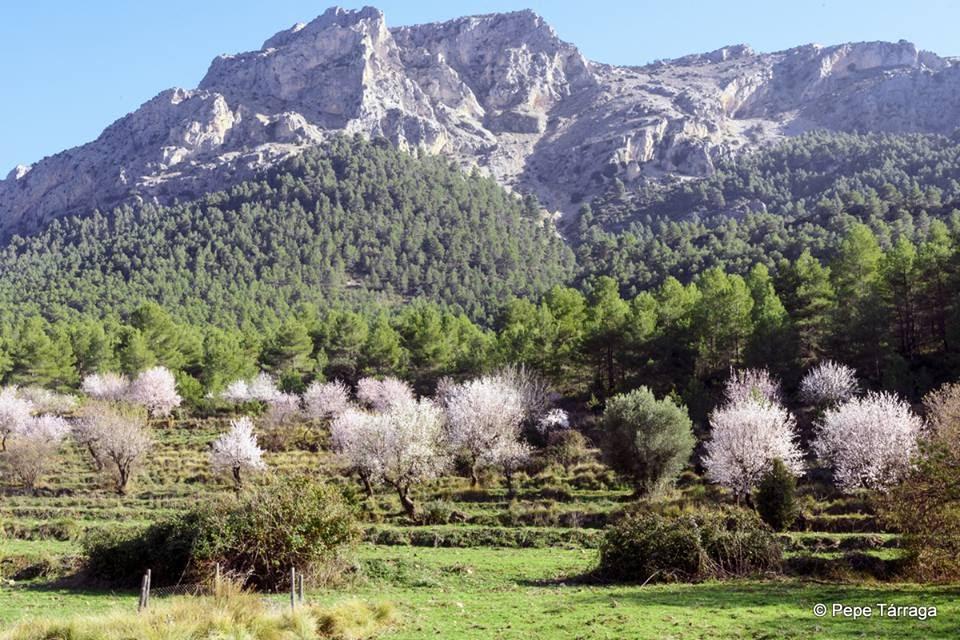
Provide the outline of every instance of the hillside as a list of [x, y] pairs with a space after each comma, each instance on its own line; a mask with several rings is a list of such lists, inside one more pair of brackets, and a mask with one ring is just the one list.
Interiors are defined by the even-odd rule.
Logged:
[[89, 216], [59, 220], [37, 235], [16, 239], [0, 252], [0, 307], [11, 316], [34, 312], [60, 316], [78, 311], [99, 315], [130, 312], [146, 299], [175, 310], [180, 318], [229, 326], [251, 320], [259, 325], [265, 310], [282, 317], [301, 304], [320, 305], [348, 300], [379, 300], [388, 304], [418, 296], [450, 304], [477, 319], [486, 319], [510, 295], [537, 296], [570, 276], [573, 256], [530, 200], [523, 202], [488, 179], [465, 175], [439, 157], [415, 158], [382, 142], [338, 138], [289, 160], [255, 180], [183, 204], [127, 206]]
[[712, 176], [699, 180], [653, 184], [635, 192], [616, 184], [584, 207], [566, 229], [577, 254], [581, 281], [602, 273], [616, 278], [630, 295], [659, 284], [670, 275], [686, 282], [714, 265], [742, 275], [759, 262], [776, 271], [781, 260], [794, 260], [806, 249], [823, 262], [833, 261], [843, 238], [854, 224], [862, 221], [872, 229], [885, 249], [901, 238], [920, 243], [928, 238], [931, 220], [944, 220], [955, 234], [960, 228], [960, 138], [934, 135], [840, 134], [817, 131], [789, 139], [771, 147], [720, 162]]
[[802, 46], [775, 53], [757, 53], [744, 44], [641, 66], [618, 67], [587, 60], [574, 45], [564, 42], [542, 18], [529, 11], [466, 17], [440, 23], [388, 28], [384, 14], [370, 7], [355, 11], [333, 8], [319, 17], [268, 38], [258, 51], [217, 57], [196, 89], [169, 88], [105, 129], [96, 140], [11, 171], [0, 183], [0, 237], [40, 230], [54, 218], [130, 203], [170, 204], [233, 185], [339, 133], [381, 136], [400, 148], [419, 148], [490, 175], [506, 187], [536, 195], [549, 210], [569, 214], [618, 179], [636, 188], [673, 176], [709, 176], [726, 158], [814, 128], [845, 132], [952, 133], [960, 101], [960, 65], [904, 41]]

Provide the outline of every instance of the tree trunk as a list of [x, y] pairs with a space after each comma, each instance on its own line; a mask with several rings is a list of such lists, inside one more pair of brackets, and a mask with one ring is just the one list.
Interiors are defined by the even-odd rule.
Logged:
[[126, 496], [126, 488], [129, 477], [129, 467], [122, 465], [118, 465], [118, 479], [116, 485], [116, 493], [121, 496]]
[[412, 499], [409, 496], [409, 488], [396, 483], [395, 486], [402, 506], [405, 512], [410, 519], [416, 522], [418, 519], [417, 517], [416, 506]]
[[367, 498], [372, 498], [374, 494], [369, 478], [366, 474], [362, 472], [358, 472], [358, 475], [362, 484]]
[[507, 498], [512, 498], [516, 495], [513, 479], [513, 472], [505, 472], [504, 476], [506, 481], [507, 491]]
[[242, 488], [241, 468], [239, 466], [235, 466], [232, 470], [233, 477], [235, 485], [235, 491], [239, 494]]

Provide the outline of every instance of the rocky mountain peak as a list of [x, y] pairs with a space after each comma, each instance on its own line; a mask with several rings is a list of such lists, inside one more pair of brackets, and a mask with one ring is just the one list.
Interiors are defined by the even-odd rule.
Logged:
[[226, 186], [336, 133], [382, 136], [397, 145], [445, 154], [466, 168], [477, 167], [510, 188], [536, 193], [549, 209], [569, 213], [615, 178], [628, 184], [676, 175], [695, 177], [710, 174], [717, 159], [814, 128], [850, 131], [953, 132], [960, 107], [960, 65], [903, 41], [808, 45], [773, 53], [757, 53], [744, 43], [643, 66], [621, 67], [587, 61], [575, 46], [562, 40], [543, 18], [531, 11], [465, 17], [439, 23], [391, 27], [378, 9], [345, 10], [334, 6], [315, 19], [272, 35], [259, 50], [215, 58], [197, 89], [168, 89], [105, 129], [97, 140], [12, 171], [0, 184], [0, 237], [36, 230], [55, 217], [131, 201], [183, 199]]

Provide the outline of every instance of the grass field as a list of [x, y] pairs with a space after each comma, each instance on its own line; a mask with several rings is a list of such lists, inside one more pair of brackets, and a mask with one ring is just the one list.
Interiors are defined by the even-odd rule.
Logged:
[[[393, 603], [399, 610], [401, 624], [386, 637], [402, 640], [427, 637], [460, 638], [570, 638], [954, 638], [960, 636], [960, 588], [881, 584], [867, 585], [819, 584], [794, 580], [673, 585], [621, 586], [580, 583], [577, 579], [596, 563], [592, 550], [392, 547], [363, 545], [356, 551], [356, 573], [343, 586], [310, 592], [309, 600], [330, 605], [348, 598]], [[63, 617], [137, 606], [135, 594], [61, 590], [33, 582], [0, 590], [0, 622], [7, 623], [35, 615]], [[852, 619], [814, 616], [812, 607], [818, 603], [874, 606], [879, 603], [937, 606], [937, 616], [926, 621], [888, 618]], [[17, 543], [21, 552], [45, 543]], [[276, 596], [277, 606], [283, 606], [284, 596]]]

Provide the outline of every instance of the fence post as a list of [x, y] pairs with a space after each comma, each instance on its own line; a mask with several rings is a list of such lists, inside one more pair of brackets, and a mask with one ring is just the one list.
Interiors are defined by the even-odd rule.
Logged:
[[147, 574], [143, 574], [141, 582], [140, 596], [138, 606], [138, 612], [143, 610], [146, 605], [145, 598], [146, 598], [147, 580]]
[[148, 568], [146, 575], [146, 588], [144, 609], [148, 608], [150, 603], [150, 596], [152, 577], [152, 570]]
[[221, 566], [219, 562], [215, 566], [215, 572], [214, 591], [215, 595], [219, 594], [221, 579]]
[[294, 610], [296, 606], [296, 581], [297, 573], [295, 568], [291, 567], [290, 574], [290, 598], [291, 610]]
[[304, 577], [301, 571], [298, 575], [298, 590], [299, 592], [298, 599], [301, 604], [304, 602]]

